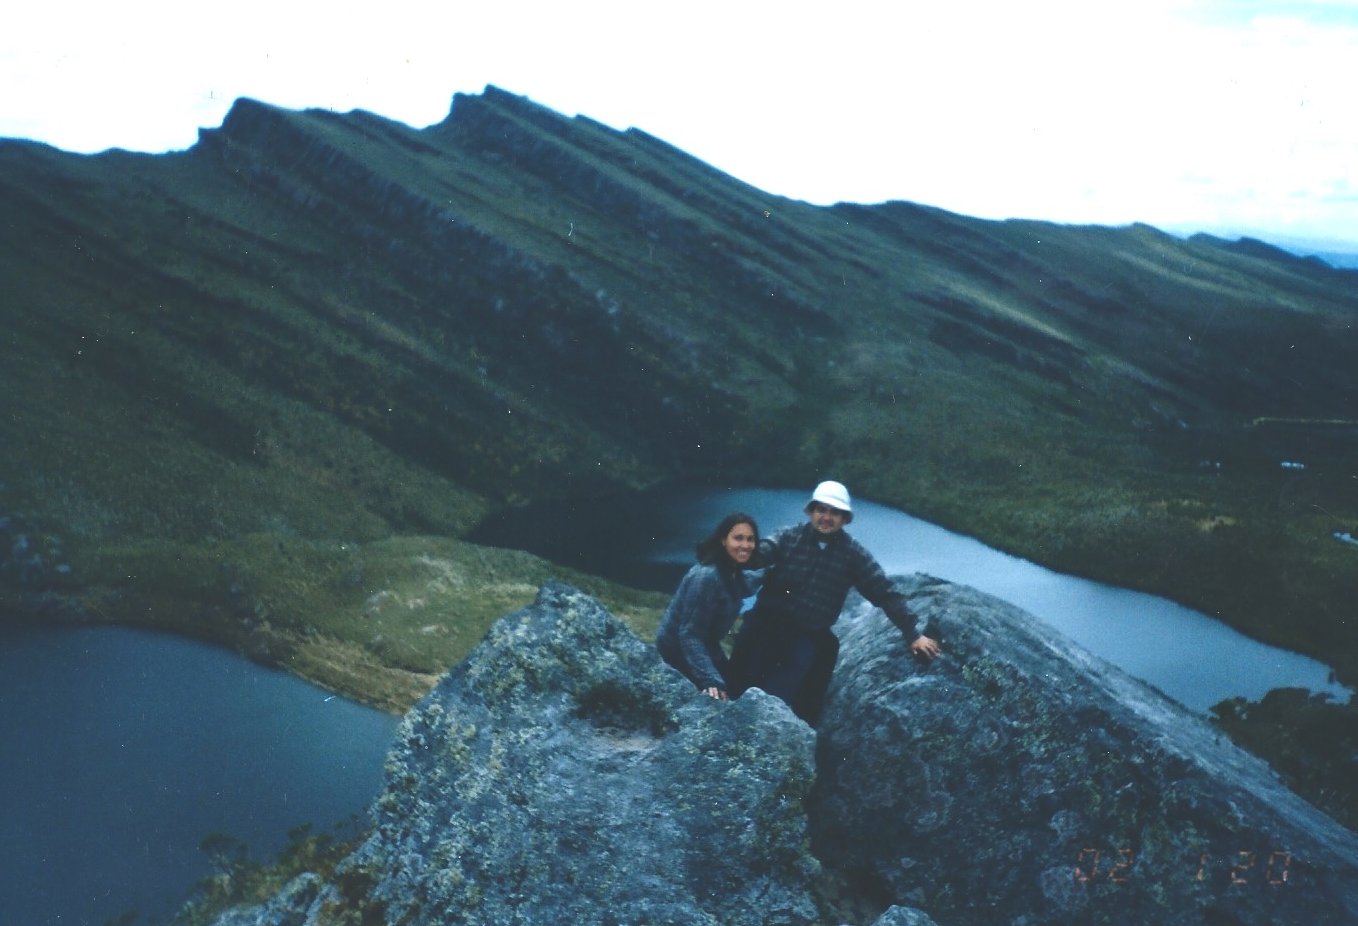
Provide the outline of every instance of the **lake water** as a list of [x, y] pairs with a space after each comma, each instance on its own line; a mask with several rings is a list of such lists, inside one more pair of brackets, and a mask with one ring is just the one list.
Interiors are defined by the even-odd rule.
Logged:
[[[1330, 669], [1318, 661], [1254, 641], [1214, 619], [1164, 599], [1055, 572], [885, 506], [855, 500], [855, 517], [848, 530], [877, 557], [889, 574], [925, 573], [980, 589], [1027, 610], [1095, 653], [1199, 712], [1234, 695], [1256, 700], [1275, 687], [1302, 687], [1347, 701], [1351, 692], [1333, 682]], [[693, 546], [725, 513], [739, 509], [753, 515], [764, 533], [802, 520], [807, 493], [789, 490], [668, 487], [638, 495], [587, 504], [565, 503], [514, 511], [482, 526], [473, 538], [479, 542], [524, 548], [561, 563], [642, 587], [671, 592], [693, 559]]]
[[306, 823], [322, 834], [365, 814], [381, 787], [383, 764], [398, 718], [337, 698], [290, 675], [258, 666], [232, 653], [188, 640], [126, 628], [44, 628], [6, 623], [0, 615], [0, 819], [0, 922], [37, 926], [98, 926], [135, 909], [139, 925], [161, 921], [211, 869], [198, 846], [210, 834], [223, 834], [247, 843], [255, 860], [272, 859], [285, 844], [289, 830]]
[[[283, 672], [268, 670], [223, 650], [183, 639], [125, 628], [40, 628], [6, 623], [0, 614], [0, 910], [0, 922], [37, 926], [97, 926], [135, 909], [139, 926], [162, 920], [211, 869], [198, 845], [210, 834], [226, 834], [249, 845], [256, 859], [273, 858], [295, 826], [311, 824], [318, 833], [363, 814], [381, 788], [382, 766], [398, 719], [338, 698]], [[889, 508], [859, 501], [851, 532], [875, 553], [889, 573], [924, 572], [984, 590], [1029, 610], [1092, 650], [1199, 711], [1236, 694], [1256, 699], [1273, 687], [1295, 686], [1349, 696], [1316, 661], [1257, 643], [1198, 613], [1159, 598], [1064, 576]], [[805, 493], [779, 490], [669, 488], [606, 502], [535, 507], [505, 515], [478, 530], [477, 541], [529, 549], [556, 561], [641, 587], [671, 591], [692, 560], [694, 543], [728, 510], [746, 510], [765, 532], [801, 520]]]

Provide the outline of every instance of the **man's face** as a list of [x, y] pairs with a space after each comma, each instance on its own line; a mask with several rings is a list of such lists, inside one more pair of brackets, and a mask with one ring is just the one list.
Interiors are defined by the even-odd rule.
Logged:
[[809, 508], [809, 519], [815, 530], [824, 536], [829, 536], [841, 530], [846, 522], [846, 513], [841, 510], [814, 501]]

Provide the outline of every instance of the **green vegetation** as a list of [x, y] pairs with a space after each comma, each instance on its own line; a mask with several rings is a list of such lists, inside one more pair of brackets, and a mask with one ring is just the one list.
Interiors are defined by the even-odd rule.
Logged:
[[[6, 559], [0, 606], [33, 610], [74, 602], [91, 615], [164, 627], [239, 646], [347, 693], [397, 710], [478, 639], [486, 623], [559, 569], [526, 557], [469, 547], [461, 540], [488, 513], [533, 499], [594, 497], [673, 479], [803, 487], [831, 474], [875, 498], [1051, 567], [1169, 596], [1269, 641], [1323, 658], [1348, 682], [1358, 681], [1357, 550], [1332, 536], [1358, 526], [1358, 446], [1354, 275], [1250, 242], [1174, 238], [1143, 226], [1112, 229], [976, 220], [902, 203], [822, 208], [763, 194], [645, 135], [557, 115], [495, 90], [457, 100], [447, 122], [421, 131], [361, 113], [287, 112], [244, 100], [190, 152], [78, 157], [36, 145], [0, 141], [0, 314], [7, 388], [0, 391], [0, 534], [42, 539], [50, 570]], [[661, 601], [598, 585], [608, 602], [652, 622]]]
[[339, 864], [356, 849], [363, 836], [356, 833], [357, 826], [337, 827], [334, 833], [315, 833], [308, 824], [291, 830], [287, 846], [272, 863], [264, 863], [252, 858], [246, 845], [232, 837], [216, 833], [205, 838], [199, 848], [209, 856], [215, 873], [199, 884], [190, 900], [175, 915], [169, 926], [204, 926], [232, 907], [263, 903], [278, 894], [289, 881], [301, 874], [310, 873], [322, 879], [329, 879]]
[[81, 558], [87, 583], [80, 588], [80, 605], [99, 618], [196, 636], [237, 648], [264, 662], [285, 667], [325, 687], [389, 711], [403, 712], [475, 646], [496, 619], [531, 602], [542, 582], [559, 577], [597, 596], [642, 637], [653, 636], [668, 596], [628, 589], [556, 566], [525, 553], [481, 547], [451, 538], [403, 536], [362, 543], [307, 540], [275, 533], [257, 533], [224, 540], [188, 545], [157, 541], [101, 544]]
[[1288, 785], [1345, 826], [1358, 832], [1358, 795], [1354, 785], [1358, 756], [1358, 704], [1335, 704], [1324, 696], [1297, 689], [1280, 689], [1269, 692], [1257, 703], [1238, 698], [1226, 701], [1212, 708], [1218, 724], [1240, 745], [1265, 757]]

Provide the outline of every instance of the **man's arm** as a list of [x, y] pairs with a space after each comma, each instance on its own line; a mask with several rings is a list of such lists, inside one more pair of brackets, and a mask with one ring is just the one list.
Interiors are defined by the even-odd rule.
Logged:
[[899, 628], [913, 653], [932, 659], [942, 651], [937, 641], [919, 632], [917, 618], [909, 608], [904, 597], [887, 576], [875, 558], [864, 548], [855, 542], [856, 553], [860, 554], [854, 586], [866, 600], [883, 610], [891, 621]]
[[758, 554], [762, 567], [776, 568], [786, 556], [787, 550], [794, 540], [797, 528], [791, 527], [784, 527], [761, 539], [758, 545]]

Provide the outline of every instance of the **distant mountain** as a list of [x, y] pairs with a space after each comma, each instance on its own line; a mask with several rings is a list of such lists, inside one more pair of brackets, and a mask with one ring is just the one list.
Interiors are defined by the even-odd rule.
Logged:
[[[451, 640], [431, 658], [430, 608], [461, 600], [457, 581], [506, 589], [493, 608], [512, 605], [539, 566], [457, 543], [492, 510], [546, 497], [593, 499], [669, 479], [807, 486], [831, 474], [857, 491], [1056, 568], [1166, 594], [1267, 639], [1318, 655], [1358, 680], [1358, 568], [1334, 531], [1358, 525], [1358, 332], [1354, 275], [1256, 242], [1174, 237], [1149, 227], [1108, 228], [978, 220], [906, 203], [817, 207], [763, 193], [638, 130], [620, 132], [489, 87], [483, 95], [457, 96], [444, 123], [418, 130], [365, 113], [292, 112], [246, 100], [182, 154], [78, 156], [29, 142], [0, 141], [0, 292], [5, 388], [0, 391], [0, 563], [6, 609], [152, 623], [232, 642], [352, 693], [372, 682], [349, 671], [364, 660], [427, 680], [475, 640]], [[604, 503], [582, 507], [582, 517], [608, 518]]]
[[1344, 252], [1318, 252], [1313, 255], [1336, 268], [1351, 269], [1358, 269], [1358, 253]]
[[1256, 230], [1246, 231], [1240, 230], [1191, 228], [1184, 226], [1175, 226], [1166, 230], [1186, 239], [1198, 236], [1208, 240], [1218, 240], [1225, 244], [1237, 242], [1262, 244], [1301, 258], [1321, 261], [1336, 269], [1358, 269], [1358, 242], [1332, 238], [1297, 237]]
[[1207, 234], [1197, 234], [1190, 237], [1201, 241], [1210, 242], [1238, 251], [1268, 258], [1280, 256], [1295, 256], [1316, 263], [1323, 263], [1338, 269], [1349, 269], [1358, 267], [1358, 253], [1342, 251], [1326, 251], [1298, 244], [1274, 244], [1250, 237], [1242, 237], [1229, 241]]

